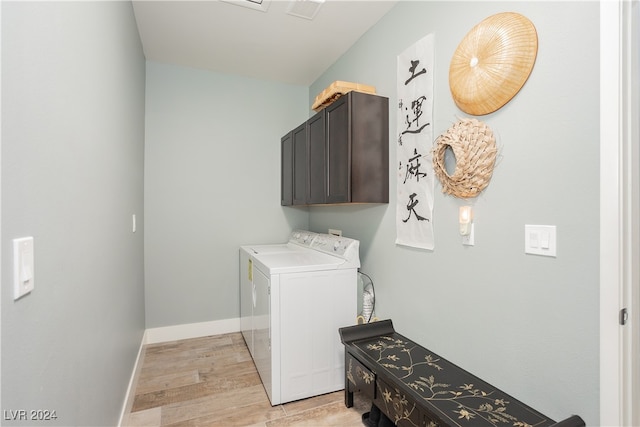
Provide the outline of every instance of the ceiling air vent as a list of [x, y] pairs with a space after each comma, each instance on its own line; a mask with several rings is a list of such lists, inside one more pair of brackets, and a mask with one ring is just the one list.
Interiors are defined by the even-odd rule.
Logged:
[[266, 12], [269, 6], [270, 0], [221, 0], [221, 1], [239, 6], [261, 11]]
[[295, 16], [311, 20], [314, 18], [321, 6], [324, 2], [324, 0], [292, 0], [287, 8], [286, 13]]

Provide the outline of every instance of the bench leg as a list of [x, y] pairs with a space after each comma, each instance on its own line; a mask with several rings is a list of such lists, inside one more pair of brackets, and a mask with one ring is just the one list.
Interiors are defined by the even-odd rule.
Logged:
[[345, 396], [344, 395], [345, 401], [345, 405], [348, 409], [349, 408], [353, 407], [353, 392], [349, 390], [350, 386], [350, 382], [346, 376], [345, 377], [345, 386], [344, 390]]

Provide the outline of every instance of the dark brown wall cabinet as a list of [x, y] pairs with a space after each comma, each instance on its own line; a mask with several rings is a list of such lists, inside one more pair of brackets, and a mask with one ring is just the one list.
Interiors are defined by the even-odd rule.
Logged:
[[306, 205], [352, 203], [388, 203], [389, 183], [388, 155], [389, 147], [389, 117], [388, 98], [357, 92], [351, 92], [338, 99], [281, 139], [281, 162], [282, 167], [281, 182], [281, 205]]

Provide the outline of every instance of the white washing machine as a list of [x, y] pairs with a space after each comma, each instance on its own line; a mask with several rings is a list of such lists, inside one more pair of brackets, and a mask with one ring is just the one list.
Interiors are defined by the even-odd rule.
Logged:
[[[359, 253], [359, 244], [357, 240], [324, 234], [315, 234], [310, 241], [279, 251], [272, 249], [250, 253], [246, 246], [241, 249], [241, 269], [246, 270], [246, 275], [241, 282], [241, 301], [243, 284], [251, 289], [251, 299], [241, 304], [241, 323], [246, 327], [251, 324], [251, 333], [243, 333], [271, 403], [275, 405], [339, 390], [344, 388], [344, 349], [339, 337], [338, 328], [355, 324], [357, 312], [357, 270], [360, 266]], [[247, 314], [250, 305], [251, 315]]]

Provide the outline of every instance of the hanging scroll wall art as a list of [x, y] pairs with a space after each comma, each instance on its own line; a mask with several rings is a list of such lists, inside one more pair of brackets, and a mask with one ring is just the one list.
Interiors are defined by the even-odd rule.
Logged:
[[431, 147], [433, 136], [432, 124], [433, 92], [434, 36], [430, 34], [408, 48], [397, 57], [397, 93], [398, 97], [397, 116], [397, 197], [396, 214], [397, 244], [430, 250], [434, 249], [432, 218], [434, 195], [434, 178]]

